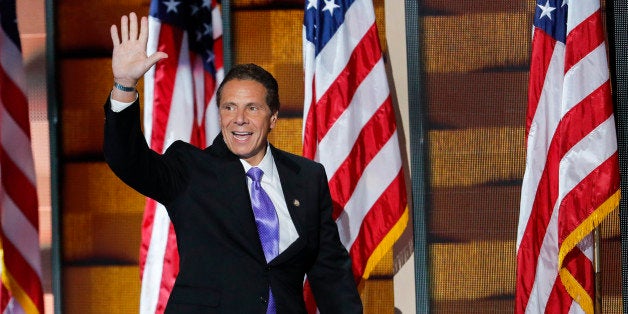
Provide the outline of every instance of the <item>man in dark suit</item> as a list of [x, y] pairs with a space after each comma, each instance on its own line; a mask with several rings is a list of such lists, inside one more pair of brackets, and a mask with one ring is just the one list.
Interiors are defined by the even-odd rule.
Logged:
[[[336, 225], [332, 218], [332, 203], [324, 169], [320, 164], [280, 150], [269, 144], [266, 138], [277, 122], [279, 106], [277, 81], [264, 69], [252, 64], [235, 66], [226, 76], [217, 93], [221, 131], [209, 148], [201, 149], [180, 141], [173, 143], [162, 156], [149, 149], [141, 131], [136, 83], [151, 66], [168, 55], [160, 51], [148, 57], [145, 52], [147, 40], [147, 19], [143, 17], [139, 26], [136, 15], [122, 16], [120, 35], [115, 25], [110, 29], [114, 46], [112, 61], [114, 87], [105, 106], [105, 159], [117, 176], [137, 191], [164, 204], [175, 229], [180, 259], [180, 270], [166, 308], [166, 313], [305, 313], [303, 282], [306, 274], [321, 313], [362, 313], [362, 306], [351, 270], [351, 262], [347, 252], [340, 242]], [[259, 210], [265, 211], [265, 219], [258, 216]]]

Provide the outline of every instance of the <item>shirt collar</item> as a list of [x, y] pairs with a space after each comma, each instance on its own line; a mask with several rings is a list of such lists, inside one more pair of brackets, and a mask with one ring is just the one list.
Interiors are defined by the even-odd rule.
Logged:
[[[268, 182], [272, 182], [274, 177], [274, 159], [271, 152], [270, 145], [271, 144], [267, 144], [266, 151], [265, 155], [261, 161], [256, 167], [260, 168], [263, 172], [262, 181]], [[252, 167], [248, 162], [241, 158], [240, 161], [244, 167], [245, 173]]]

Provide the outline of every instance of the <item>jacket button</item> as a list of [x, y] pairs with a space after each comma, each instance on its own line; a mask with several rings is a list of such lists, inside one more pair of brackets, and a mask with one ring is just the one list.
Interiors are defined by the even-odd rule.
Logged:
[[267, 298], [263, 297], [260, 297], [260, 301], [265, 304], [269, 303], [268, 302]]
[[265, 272], [269, 272], [271, 269], [271, 267], [269, 266], [267, 266], [264, 268]]

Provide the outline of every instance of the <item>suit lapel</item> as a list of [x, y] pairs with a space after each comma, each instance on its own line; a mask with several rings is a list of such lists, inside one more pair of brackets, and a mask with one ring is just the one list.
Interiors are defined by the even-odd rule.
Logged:
[[305, 237], [305, 219], [304, 214], [300, 207], [301, 193], [306, 190], [302, 180], [299, 175], [300, 167], [295, 163], [287, 158], [284, 153], [278, 150], [271, 145], [272, 152], [279, 175], [286, 204], [293, 223], [299, 236], [297, 240], [272, 261], [272, 263], [281, 263], [300, 251], [302, 247], [306, 244]]

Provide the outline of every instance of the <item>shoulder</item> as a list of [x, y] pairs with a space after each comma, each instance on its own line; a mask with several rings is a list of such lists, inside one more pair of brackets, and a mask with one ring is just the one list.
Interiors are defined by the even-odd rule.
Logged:
[[276, 163], [291, 168], [296, 172], [313, 172], [324, 173], [324, 169], [323, 165], [317, 162], [307, 158], [279, 149], [271, 145], [271, 151]]

